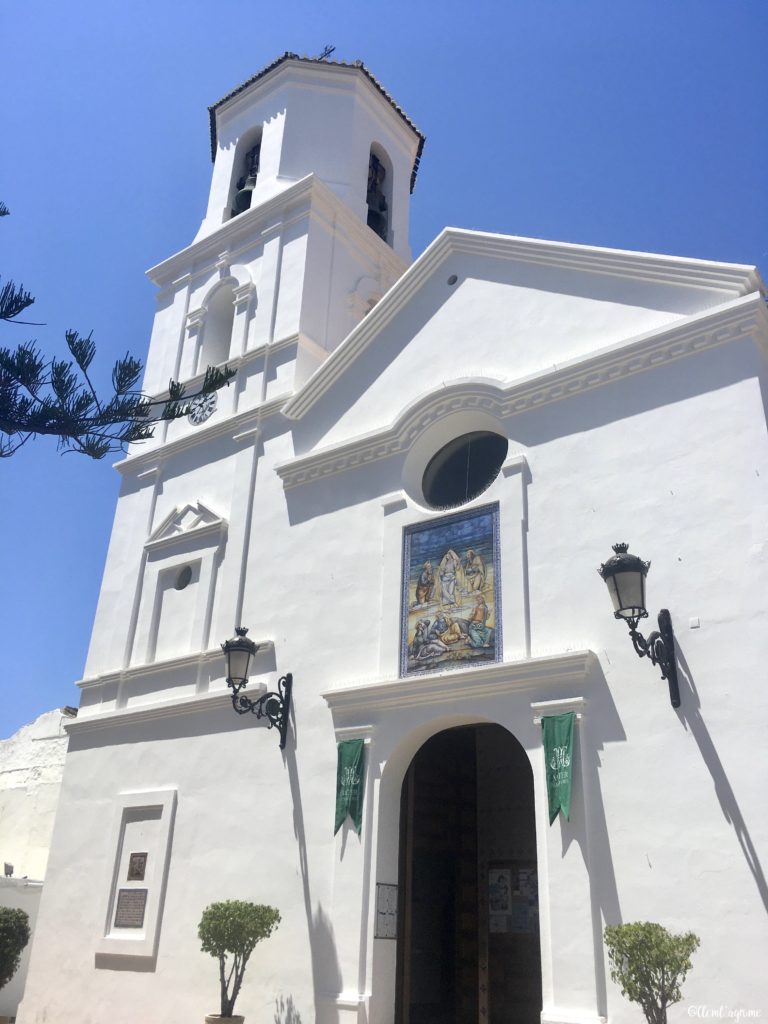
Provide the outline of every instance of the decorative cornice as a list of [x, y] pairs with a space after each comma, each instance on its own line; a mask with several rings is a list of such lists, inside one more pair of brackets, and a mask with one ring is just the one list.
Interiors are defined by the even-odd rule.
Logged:
[[[232, 691], [227, 690], [181, 698], [129, 708], [106, 712], [78, 718], [63, 726], [68, 733], [79, 733], [128, 724], [135, 724], [159, 719], [221, 710], [232, 706]], [[260, 694], [266, 691], [266, 684], [260, 684], [253, 687], [253, 692]]]
[[201, 442], [228, 435], [237, 440], [247, 433], [251, 424], [255, 427], [266, 418], [279, 414], [292, 393], [288, 392], [277, 396], [261, 404], [197, 429], [174, 440], [135, 455], [131, 455], [112, 466], [124, 475], [136, 474], [149, 464], [166, 461], [181, 452], [195, 446]]
[[[81, 679], [74, 684], [81, 689], [89, 689], [111, 683], [131, 680], [152, 675], [157, 675], [180, 669], [195, 669], [223, 658], [221, 648], [217, 646], [206, 651], [132, 666]], [[270, 650], [274, 646], [272, 640], [262, 640], [257, 642], [258, 650]]]
[[534, 714], [533, 720], [534, 724], [541, 724], [542, 717], [574, 712], [577, 720], [581, 719], [586, 707], [586, 698], [580, 696], [555, 700], [531, 702], [530, 706]]
[[605, 276], [624, 278], [662, 285], [723, 292], [723, 297], [735, 298], [764, 289], [755, 267], [618, 250], [446, 228], [410, 267], [364, 319], [334, 351], [327, 361], [319, 367], [285, 409], [287, 416], [300, 419], [369, 345], [433, 274], [451, 257], [466, 254]]
[[375, 710], [450, 702], [464, 699], [496, 696], [553, 683], [574, 682], [583, 681], [597, 662], [596, 655], [590, 649], [510, 662], [502, 662], [482, 667], [384, 680], [337, 688], [324, 692], [322, 696], [334, 713], [363, 709]]
[[212, 267], [216, 265], [224, 248], [229, 250], [231, 259], [235, 259], [240, 242], [245, 240], [250, 247], [253, 243], [263, 220], [265, 228], [272, 228], [276, 215], [281, 214], [284, 210], [309, 198], [316, 183], [313, 175], [308, 175], [270, 198], [223, 224], [213, 231], [146, 271], [146, 275], [158, 286], [162, 286], [181, 273], [188, 272], [190, 266], [204, 261]]
[[144, 546], [147, 551], [151, 552], [185, 543], [191, 539], [197, 541], [207, 537], [221, 537], [227, 530], [227, 520], [217, 519], [216, 521], [192, 528], [171, 536], [162, 537], [147, 541]]
[[187, 274], [191, 266], [215, 267], [220, 259], [222, 248], [228, 248], [230, 262], [236, 263], [242, 250], [253, 248], [261, 240], [271, 237], [282, 220], [284, 228], [288, 226], [287, 216], [304, 203], [300, 216], [307, 217], [325, 212], [327, 219], [345, 234], [375, 262], [382, 261], [392, 264], [393, 272], [402, 273], [406, 266], [389, 246], [375, 235], [354, 212], [332, 190], [313, 174], [309, 174], [271, 197], [221, 225], [146, 272], [150, 279], [161, 288], [182, 273]]
[[[308, 453], [276, 467], [276, 471], [287, 488], [353, 469], [407, 451], [418, 436], [433, 422], [452, 412], [480, 409], [503, 419], [591, 390], [703, 351], [736, 341], [747, 336], [757, 328], [768, 329], [768, 313], [760, 296], [751, 294], [679, 323], [661, 328], [564, 363], [554, 369], [539, 372], [511, 382], [477, 379], [458, 380], [416, 400], [388, 427], [356, 437], [347, 442]], [[282, 411], [288, 415], [296, 400], [292, 399]]]

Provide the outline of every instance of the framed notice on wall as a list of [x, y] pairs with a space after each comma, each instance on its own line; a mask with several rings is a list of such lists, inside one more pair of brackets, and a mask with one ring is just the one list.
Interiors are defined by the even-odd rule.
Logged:
[[502, 657], [499, 539], [499, 505], [489, 505], [407, 527], [404, 533], [402, 573], [400, 671], [405, 676], [499, 661]]

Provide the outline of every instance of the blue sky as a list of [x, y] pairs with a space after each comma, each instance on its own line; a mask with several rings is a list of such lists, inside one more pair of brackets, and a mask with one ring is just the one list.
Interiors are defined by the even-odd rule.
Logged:
[[[0, 345], [35, 337], [49, 354], [62, 354], [64, 329], [93, 330], [101, 379], [106, 380], [115, 358], [128, 350], [144, 358], [154, 309], [154, 291], [143, 270], [190, 243], [204, 213], [210, 173], [207, 106], [287, 49], [316, 56], [325, 44], [336, 45], [335, 58], [364, 61], [428, 137], [412, 207], [411, 245], [416, 256], [445, 225], [759, 265], [768, 272], [768, 164], [764, 109], [768, 81], [766, 0], [480, 0], [473, 4], [414, 0], [263, 4], [243, 0], [134, 0], [123, 2], [5, 0], [0, 11], [2, 123], [0, 193], [13, 215], [0, 222], [0, 274], [24, 283], [38, 298], [28, 315], [46, 327], [0, 326]], [[82, 674], [119, 485], [109, 459], [97, 464], [75, 454], [60, 457], [51, 441], [39, 441], [0, 465], [0, 526], [3, 598], [0, 632], [0, 738], [50, 707], [79, 703], [74, 681]]]

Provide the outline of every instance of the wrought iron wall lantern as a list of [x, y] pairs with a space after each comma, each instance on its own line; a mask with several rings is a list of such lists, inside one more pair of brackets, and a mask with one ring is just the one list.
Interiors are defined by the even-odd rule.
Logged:
[[645, 580], [651, 564], [629, 553], [626, 542], [613, 545], [614, 555], [601, 565], [598, 571], [607, 586], [613, 602], [615, 618], [625, 620], [629, 627], [630, 636], [636, 652], [640, 657], [649, 657], [652, 663], [660, 668], [662, 678], [668, 681], [671, 705], [675, 708], [680, 707], [680, 699], [676, 666], [674, 635], [669, 611], [663, 608], [658, 615], [658, 631], [653, 631], [646, 639], [637, 629], [639, 620], [648, 616], [645, 604]]
[[257, 719], [266, 718], [268, 722], [268, 728], [276, 727], [280, 737], [279, 749], [285, 747], [291, 704], [292, 686], [292, 674], [288, 673], [278, 679], [277, 692], [267, 692], [254, 701], [241, 692], [247, 685], [251, 660], [259, 646], [247, 638], [248, 629], [238, 625], [235, 636], [221, 645], [227, 660], [227, 684], [232, 690], [232, 701], [234, 710], [239, 714], [253, 713]]

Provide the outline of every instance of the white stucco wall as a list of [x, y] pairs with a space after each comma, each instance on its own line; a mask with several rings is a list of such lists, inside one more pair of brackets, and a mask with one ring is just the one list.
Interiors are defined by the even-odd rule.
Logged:
[[64, 767], [68, 738], [63, 726], [70, 718], [57, 709], [45, 713], [10, 737], [0, 741], [0, 861], [13, 864], [15, 878], [44, 879]]
[[[397, 881], [400, 786], [411, 757], [431, 734], [458, 724], [496, 721], [520, 740], [534, 777], [542, 943], [543, 1024], [629, 1024], [638, 1017], [610, 981], [602, 946], [603, 925], [642, 918], [698, 933], [703, 941], [685, 990], [686, 1004], [767, 1010], [762, 974], [768, 939], [767, 828], [760, 810], [765, 777], [756, 764], [768, 702], [765, 688], [768, 472], [765, 403], [768, 318], [751, 268], [447, 231], [365, 316], [371, 252], [343, 199], [312, 179], [292, 185], [152, 271], [164, 293], [148, 366], [184, 365], [211, 282], [242, 267], [252, 324], [243, 326], [237, 384], [214, 416], [199, 428], [182, 422], [120, 464], [122, 488], [70, 752], [20, 1024], [195, 1020], [217, 1007], [216, 964], [197, 949], [196, 926], [207, 902], [234, 897], [275, 904], [284, 918], [278, 932], [254, 953], [237, 1009], [253, 1024], [283, 1024], [288, 999], [305, 1024], [394, 1024], [395, 942], [372, 938], [375, 883]], [[425, 507], [419, 481], [429, 459], [447, 440], [474, 429], [495, 429], [510, 440], [503, 472], [468, 506], [499, 505], [504, 660], [486, 667], [402, 679], [398, 677], [403, 529], [441, 515]], [[651, 563], [647, 633], [659, 608], [668, 607], [676, 630], [682, 702], [674, 712], [657, 668], [637, 658], [595, 569], [622, 539]], [[249, 694], [294, 674], [294, 705], [286, 750], [254, 717], [233, 714], [219, 645], [240, 623], [257, 643]], [[141, 812], [156, 868], [148, 883], [153, 920], [133, 935], [114, 934], [111, 900], [126, 858], [120, 839], [128, 807]], [[541, 707], [578, 709], [578, 757], [571, 820], [548, 824], [540, 725]], [[337, 739], [355, 736], [369, 743], [363, 833], [332, 833]], [[189, 590], [171, 594], [165, 584], [186, 564], [195, 566]], [[357, 324], [343, 342], [342, 298], [353, 293], [347, 311]], [[265, 221], [278, 211], [277, 226], [269, 239]], [[669, 1019], [688, 1019], [683, 1005]]]

